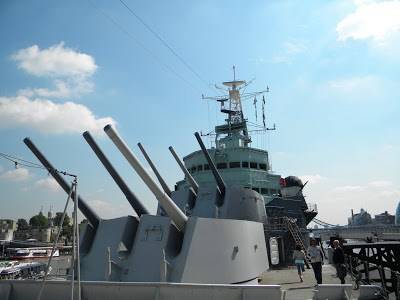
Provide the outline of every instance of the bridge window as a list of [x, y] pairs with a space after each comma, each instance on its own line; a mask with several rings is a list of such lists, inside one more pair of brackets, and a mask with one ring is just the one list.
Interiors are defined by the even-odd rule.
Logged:
[[227, 163], [217, 163], [217, 169], [226, 169], [227, 167]]
[[266, 164], [260, 163], [259, 166], [259, 168], [263, 170], [267, 170], [267, 168]]
[[242, 168], [248, 168], [249, 167], [249, 163], [244, 161], [242, 163]]
[[198, 165], [197, 167], [197, 171], [202, 171], [203, 169], [203, 165]]
[[229, 165], [230, 168], [240, 168], [240, 162], [230, 162]]
[[264, 188], [261, 188], [260, 190], [261, 194], [266, 195], [268, 194], [268, 189]]
[[255, 162], [250, 162], [250, 168], [255, 169], [257, 169], [257, 163]]
[[260, 192], [259, 188], [255, 187], [254, 187], [251, 189], [259, 193]]
[[191, 171], [193, 174], [196, 170], [196, 167], [194, 165], [191, 169]]
[[210, 168], [208, 164], [205, 164], [204, 166], [204, 170], [209, 170]]

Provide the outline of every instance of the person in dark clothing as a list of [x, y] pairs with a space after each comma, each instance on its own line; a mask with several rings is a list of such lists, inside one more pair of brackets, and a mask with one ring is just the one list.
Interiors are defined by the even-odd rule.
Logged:
[[341, 284], [345, 284], [345, 279], [347, 271], [346, 272], [345, 259], [344, 252], [342, 248], [341, 248], [338, 240], [334, 240], [333, 243], [334, 250], [333, 253], [333, 262], [335, 266], [337, 272], [337, 276], [338, 276], [341, 282]]

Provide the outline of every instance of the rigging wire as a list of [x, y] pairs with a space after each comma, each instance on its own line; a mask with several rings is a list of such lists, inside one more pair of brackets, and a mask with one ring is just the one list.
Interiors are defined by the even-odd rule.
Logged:
[[123, 0], [119, 0], [122, 5], [149, 31], [171, 52], [185, 67], [189, 70], [203, 83], [209, 88], [211, 89], [208, 83], [201, 77], [197, 71], [195, 71], [193, 67], [180, 55], [172, 48], [167, 41], [163, 38], [153, 29], [130, 7]]
[[[32, 164], [31, 165], [43, 168], [40, 164], [39, 164], [22, 159], [8, 154], [2, 153], [0, 151], [0, 156], [4, 157], [4, 158], [14, 162], [15, 161], [20, 161], [28, 164]], [[19, 164], [21, 164], [20, 162]]]
[[64, 170], [52, 169], [48, 169], [40, 164], [36, 163], [26, 160], [7, 154], [3, 153], [0, 152], [0, 157], [8, 160], [14, 163], [14, 164], [16, 168], [19, 166], [24, 166], [29, 168], [33, 168], [45, 170], [50, 173], [51, 172], [56, 172], [66, 176], [77, 177], [77, 175], [73, 174], [70, 173]]
[[140, 47], [148, 53], [155, 61], [161, 65], [167, 70], [174, 74], [177, 77], [184, 82], [190, 87], [200, 93], [201, 93], [201, 91], [177, 72], [169, 65], [165, 63], [147, 47], [137, 38], [129, 31], [127, 30], [119, 23], [116, 20], [106, 13], [90, 0], [87, 1], [92, 5], [92, 7], [97, 11], [110, 22], [122, 32], [137, 43]]
[[23, 166], [31, 168], [41, 169], [45, 169], [44, 167], [38, 164], [25, 160], [3, 153], [0, 153], [0, 157], [1, 157], [14, 163], [14, 164], [16, 168], [19, 166]]

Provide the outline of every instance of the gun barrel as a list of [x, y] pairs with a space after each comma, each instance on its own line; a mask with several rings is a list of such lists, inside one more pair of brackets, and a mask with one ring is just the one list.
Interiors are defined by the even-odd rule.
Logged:
[[168, 186], [160, 174], [150, 158], [144, 148], [141, 143], [138, 143], [138, 147], [139, 147], [146, 160], [150, 166], [156, 176], [164, 191], [170, 198], [172, 193]]
[[[70, 192], [70, 186], [47, 159], [33, 143], [28, 137], [23, 140], [26, 145], [33, 153], [53, 177], [68, 195]], [[78, 207], [87, 220], [92, 224], [94, 228], [97, 228], [99, 223], [101, 219], [89, 205], [79, 196], [78, 197]], [[73, 192], [70, 198], [74, 199], [76, 198]]]
[[198, 132], [195, 132], [195, 136], [207, 161], [213, 174], [217, 184], [222, 196], [226, 195], [225, 194], [226, 185], [220, 174], [217, 169], [208, 152]]
[[192, 187], [197, 195], [198, 192], [199, 186], [199, 185], [188, 171], [179, 157], [176, 153], [172, 146], [170, 146], [169, 149], [171, 153], [175, 159], [178, 164], [185, 175], [189, 183]]
[[111, 125], [104, 126], [104, 130], [109, 137], [115, 145], [148, 187], [150, 189], [166, 212], [175, 224], [179, 230], [184, 231], [186, 223], [188, 219], [187, 217], [181, 210], [172, 200], [157, 184], [146, 171], [133, 153], [128, 146]]
[[83, 136], [93, 151], [111, 176], [124, 194], [126, 198], [136, 213], [139, 217], [143, 214], [149, 214], [149, 212], [143, 204], [139, 200], [135, 194], [133, 193], [105, 155], [98, 145], [94, 139], [88, 131], [83, 133]]

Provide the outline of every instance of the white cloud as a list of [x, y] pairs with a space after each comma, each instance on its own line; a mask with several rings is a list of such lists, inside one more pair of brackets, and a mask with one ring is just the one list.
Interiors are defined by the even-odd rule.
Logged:
[[284, 48], [286, 53], [291, 54], [296, 54], [304, 52], [307, 49], [304, 43], [299, 41], [288, 41], [284, 43]]
[[339, 41], [345, 41], [348, 39], [360, 40], [371, 39], [378, 42], [382, 42], [390, 37], [394, 34], [400, 31], [400, 1], [395, 0], [385, 1], [362, 1], [358, 0], [356, 3], [356, 11], [348, 15], [338, 23], [336, 29]]
[[368, 75], [360, 75], [362, 76], [357, 76], [337, 78], [324, 82], [318, 87], [316, 91], [321, 94], [321, 99], [330, 99], [333, 94], [336, 101], [357, 102], [377, 102], [382, 101], [382, 95], [386, 93], [395, 84], [384, 78]]
[[334, 188], [334, 191], [337, 192], [345, 192], [343, 193], [352, 192], [357, 192], [365, 190], [365, 187], [357, 185], [351, 186], [353, 185], [349, 185], [345, 186], [341, 186]]
[[80, 133], [86, 130], [90, 130], [95, 134], [100, 134], [103, 127], [107, 124], [115, 124], [115, 122], [111, 117], [97, 118], [86, 106], [72, 102], [66, 102], [61, 104], [55, 103], [49, 100], [44, 100], [38, 99], [32, 100], [23, 96], [11, 97], [0, 97], [0, 128], [15, 127], [24, 127], [31, 128], [40, 132], [52, 134], [73, 133]]
[[56, 182], [54, 178], [50, 177], [46, 177], [48, 178], [40, 179], [34, 183], [35, 187], [39, 188], [40, 189], [45, 189], [53, 192], [57, 192], [62, 190], [58, 183]]
[[314, 175], [306, 175], [300, 176], [301, 179], [303, 183], [307, 182], [308, 180], [308, 184], [315, 184], [321, 182], [321, 181], [326, 179], [326, 178], [318, 174]]
[[41, 77], [50, 77], [54, 84], [54, 89], [42, 88], [28, 88], [19, 90], [16, 97], [0, 97], [0, 128], [21, 127], [33, 129], [43, 133], [53, 134], [78, 133], [89, 130], [96, 134], [102, 133], [102, 128], [107, 124], [116, 124], [112, 117], [97, 118], [87, 106], [69, 101], [64, 103], [56, 103], [48, 98], [62, 98], [77, 97], [93, 90], [94, 84], [89, 80], [97, 68], [93, 57], [66, 47], [63, 42], [45, 49], [41, 49], [36, 45], [18, 51], [11, 57], [17, 62], [18, 66], [29, 74]]
[[78, 97], [82, 95], [93, 91], [94, 85], [90, 80], [91, 77], [98, 68], [93, 57], [87, 54], [79, 52], [69, 48], [65, 47], [63, 41], [46, 49], [41, 50], [36, 44], [32, 46], [18, 51], [11, 56], [17, 63], [18, 67], [29, 74], [39, 77], [50, 78], [53, 82], [53, 88], [26, 88], [18, 91], [18, 95], [30, 97], [36, 97], [65, 98]]
[[333, 89], [336, 91], [346, 93], [363, 90], [373, 90], [377, 88], [378, 84], [378, 80], [376, 77], [372, 76], [362, 76], [358, 77], [351, 77], [333, 80], [329, 81], [328, 84], [329, 88]]
[[64, 98], [79, 97], [80, 95], [92, 92], [94, 88], [94, 84], [86, 79], [80, 80], [71, 79], [69, 80], [63, 80], [56, 79], [54, 82], [54, 89], [42, 88], [28, 88], [19, 90], [17, 94], [22, 96], [31, 97], [59, 98]]
[[111, 203], [111, 202], [98, 199], [88, 200], [88, 205], [96, 211], [101, 217], [106, 218], [112, 218], [130, 215], [136, 216], [136, 215], [132, 208], [127, 203], [119, 204]]
[[18, 169], [9, 170], [0, 174], [0, 179], [2, 180], [18, 182], [27, 180], [30, 176], [29, 170], [25, 168], [16, 168]]
[[394, 184], [390, 181], [384, 180], [378, 180], [374, 181], [371, 181], [369, 184], [370, 186], [379, 188], [388, 187], [392, 186]]
[[286, 63], [290, 64], [293, 60], [295, 56], [301, 53], [303, 53], [307, 50], [307, 46], [306, 45], [303, 41], [291, 39], [291, 40], [284, 42], [281, 48], [281, 49], [280, 53], [273, 56], [272, 61], [274, 63]]
[[18, 67], [31, 74], [36, 76], [57, 77], [70, 77], [74, 76], [83, 77], [87, 77], [92, 75], [96, 71], [97, 67], [94, 60], [90, 55], [78, 52], [70, 48], [64, 47], [64, 43], [62, 42], [58, 44], [42, 50], [36, 45], [17, 51], [12, 57], [18, 63]]
[[381, 197], [388, 198], [395, 198], [399, 199], [400, 197], [400, 191], [398, 190], [387, 190], [379, 192], [379, 196]]

